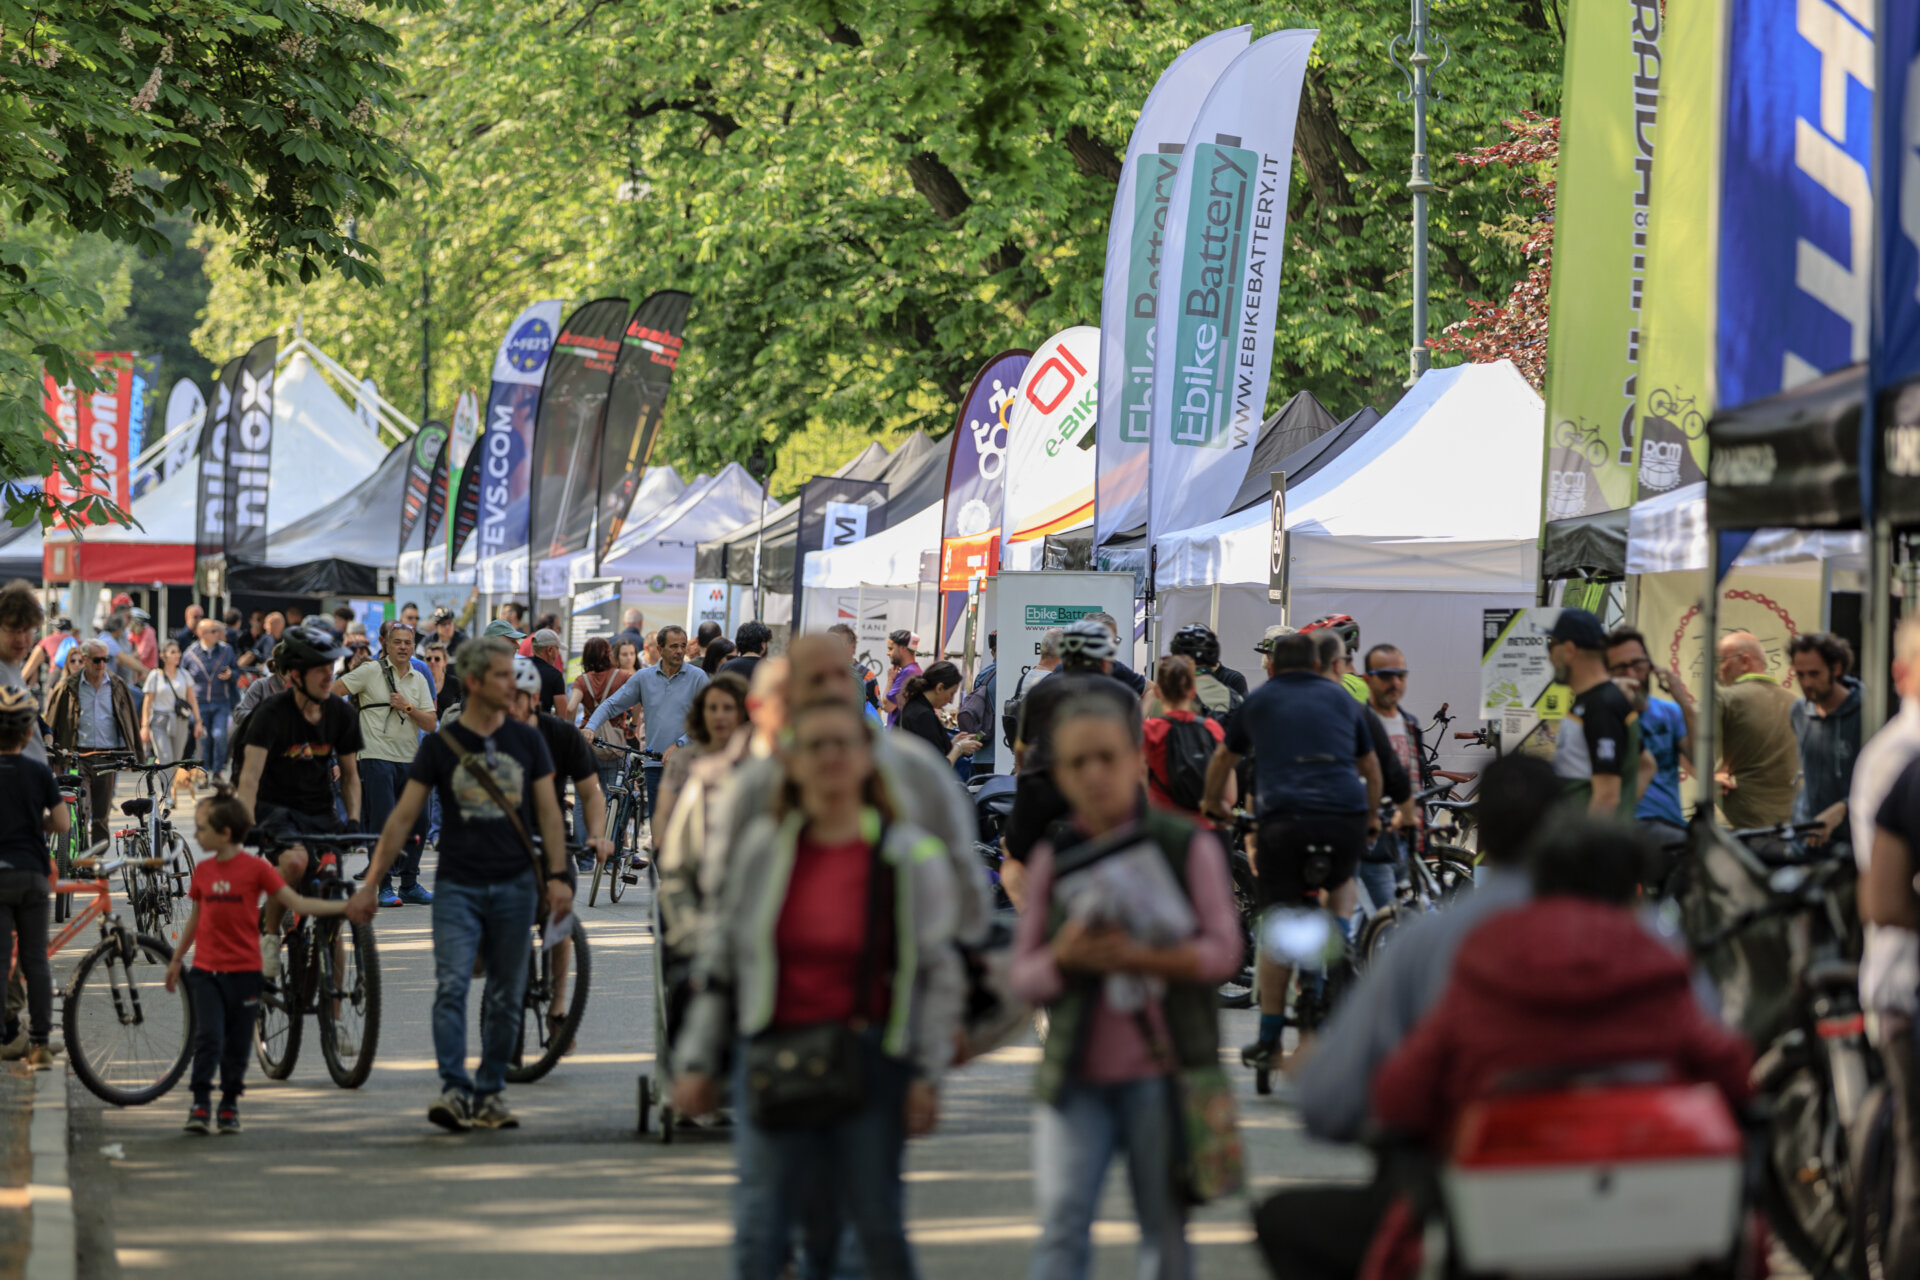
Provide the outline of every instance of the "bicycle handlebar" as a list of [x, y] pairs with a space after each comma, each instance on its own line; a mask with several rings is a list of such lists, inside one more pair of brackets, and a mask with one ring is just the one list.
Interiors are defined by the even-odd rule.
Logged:
[[194, 768], [204, 767], [203, 762], [196, 759], [183, 759], [164, 763], [131, 764], [127, 767], [127, 771], [144, 773], [159, 772], [169, 769]]
[[595, 746], [613, 750], [627, 754], [655, 760], [663, 759], [663, 753], [650, 752], [644, 748], [633, 748], [621, 744], [596, 741]]
[[269, 833], [255, 827], [241, 843], [282, 849], [298, 844], [346, 852], [349, 846], [374, 844], [380, 839], [380, 832], [303, 832]]

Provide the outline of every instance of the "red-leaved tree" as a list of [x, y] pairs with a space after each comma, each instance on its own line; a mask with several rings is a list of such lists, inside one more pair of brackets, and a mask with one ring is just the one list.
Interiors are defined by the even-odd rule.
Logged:
[[1531, 266], [1513, 286], [1504, 304], [1470, 300], [1471, 316], [1448, 326], [1431, 344], [1434, 351], [1460, 353], [1476, 364], [1509, 358], [1536, 389], [1543, 386], [1547, 351], [1549, 283], [1551, 278], [1555, 198], [1554, 164], [1558, 154], [1560, 120], [1525, 111], [1520, 118], [1504, 122], [1511, 136], [1503, 142], [1454, 156], [1458, 162], [1477, 168], [1498, 164], [1514, 168], [1537, 167], [1536, 176], [1520, 190], [1523, 197], [1539, 202], [1539, 211], [1524, 217], [1514, 231]]

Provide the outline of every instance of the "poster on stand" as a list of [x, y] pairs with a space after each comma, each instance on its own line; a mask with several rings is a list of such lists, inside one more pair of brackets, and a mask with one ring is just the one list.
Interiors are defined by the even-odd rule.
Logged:
[[596, 638], [610, 639], [619, 631], [622, 606], [620, 579], [608, 578], [575, 580], [564, 616], [566, 629], [562, 636], [563, 651], [567, 656], [566, 675], [570, 681], [582, 673], [581, 654], [587, 641]]
[[[1058, 571], [1044, 572], [1003, 571], [994, 579], [993, 610], [988, 630], [998, 632], [999, 675], [994, 684], [998, 701], [995, 711], [997, 733], [1008, 702], [1015, 696], [1022, 675], [1038, 664], [1041, 640], [1050, 629], [1065, 627], [1093, 613], [1104, 612], [1116, 618], [1132, 618], [1134, 611], [1134, 577], [1129, 573]], [[1012, 751], [995, 751], [996, 772], [1012, 773]]]
[[1549, 633], [1561, 610], [1557, 608], [1495, 608], [1483, 610], [1480, 718], [1499, 721], [1509, 709], [1529, 712], [1541, 719], [1563, 718], [1568, 700], [1566, 687], [1557, 683], [1548, 655]]

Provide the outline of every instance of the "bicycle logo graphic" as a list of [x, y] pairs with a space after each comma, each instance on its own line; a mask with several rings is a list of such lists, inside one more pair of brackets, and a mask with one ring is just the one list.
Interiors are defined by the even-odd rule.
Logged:
[[1554, 446], [1584, 456], [1590, 467], [1599, 467], [1605, 463], [1609, 455], [1608, 446], [1600, 439], [1600, 430], [1596, 427], [1584, 425], [1571, 420], [1564, 420], [1555, 427]]

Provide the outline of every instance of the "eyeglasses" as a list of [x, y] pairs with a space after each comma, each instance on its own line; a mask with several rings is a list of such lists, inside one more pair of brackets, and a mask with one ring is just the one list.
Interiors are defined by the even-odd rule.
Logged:
[[1643, 657], [1609, 665], [1608, 670], [1610, 675], [1639, 675], [1652, 669], [1652, 663], [1649, 658]]
[[836, 753], [849, 753], [864, 745], [863, 739], [851, 736], [835, 735], [826, 735], [820, 737], [796, 738], [793, 745], [796, 753], [812, 756]]
[[86, 658], [89, 665], [103, 665], [108, 662], [108, 658], [104, 657], [91, 657]]
[[1364, 674], [1369, 677], [1394, 678], [1405, 679], [1409, 673], [1408, 668], [1378, 668], [1369, 670]]
[[431, 663], [443, 662], [447, 660], [445, 653], [429, 652], [426, 656], [425, 660]]

